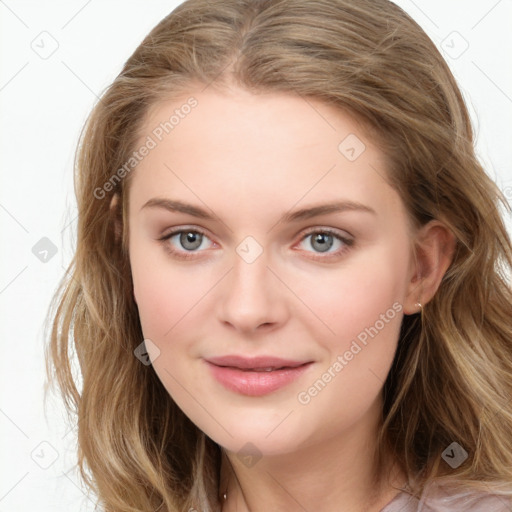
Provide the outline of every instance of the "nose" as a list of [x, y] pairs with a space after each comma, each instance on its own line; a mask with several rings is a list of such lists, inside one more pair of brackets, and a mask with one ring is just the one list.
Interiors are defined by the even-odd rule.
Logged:
[[248, 334], [253, 334], [259, 331], [268, 331], [276, 328], [284, 323], [288, 317], [288, 311], [284, 287], [269, 268], [265, 252], [252, 263], [248, 263], [235, 254], [233, 269], [223, 281], [218, 307], [219, 318], [224, 324], [241, 333]]

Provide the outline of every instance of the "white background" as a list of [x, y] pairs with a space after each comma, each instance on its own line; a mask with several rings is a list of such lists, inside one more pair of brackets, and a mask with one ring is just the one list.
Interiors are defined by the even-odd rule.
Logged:
[[[34, 0], [0, 0], [0, 56], [1, 154], [0, 222], [3, 240], [0, 273], [1, 340], [2, 344], [0, 412], [1, 467], [0, 480], [0, 512], [35, 511], [69, 512], [93, 510], [93, 501], [84, 494], [75, 471], [75, 433], [64, 421], [63, 409], [56, 398], [50, 399], [45, 415], [43, 404], [44, 369], [43, 356], [43, 324], [50, 299], [71, 257], [76, 215], [73, 192], [72, 167], [76, 144], [81, 127], [100, 94], [119, 72], [123, 64], [150, 29], [181, 2], [174, 1], [68, 0], [45, 2]], [[512, 70], [510, 64], [512, 49], [512, 2], [508, 0], [398, 0], [399, 4], [418, 21], [444, 53], [465, 95], [477, 133], [477, 151], [488, 172], [512, 200]], [[43, 263], [31, 250], [45, 236], [55, 245], [57, 253]], [[44, 53], [56, 48], [50, 57]]]

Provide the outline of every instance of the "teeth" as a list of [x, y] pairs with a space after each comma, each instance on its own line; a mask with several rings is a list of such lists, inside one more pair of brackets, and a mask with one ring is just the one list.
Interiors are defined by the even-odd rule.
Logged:
[[279, 368], [275, 367], [268, 367], [266, 368], [260, 368], [248, 369], [248, 371], [264, 372], [268, 372], [273, 371]]

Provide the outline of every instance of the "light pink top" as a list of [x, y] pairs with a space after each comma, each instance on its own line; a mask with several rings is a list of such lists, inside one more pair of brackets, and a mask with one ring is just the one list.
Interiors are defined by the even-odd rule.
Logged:
[[495, 494], [491, 494], [459, 492], [449, 492], [438, 486], [430, 488], [430, 491], [425, 491], [420, 500], [409, 494], [405, 491], [400, 492], [396, 497], [381, 510], [381, 512], [512, 512], [512, 498]]

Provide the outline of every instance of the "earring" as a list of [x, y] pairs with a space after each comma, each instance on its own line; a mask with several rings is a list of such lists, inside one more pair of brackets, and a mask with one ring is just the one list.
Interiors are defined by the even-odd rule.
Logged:
[[423, 304], [422, 306], [421, 302], [418, 302], [414, 305], [418, 307], [420, 311], [419, 312], [421, 313], [423, 309]]

